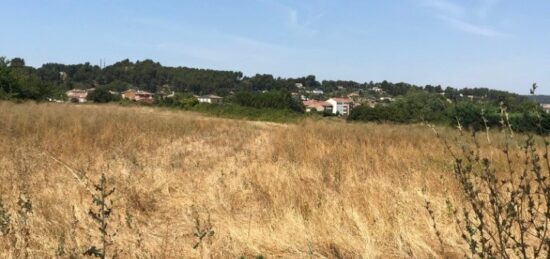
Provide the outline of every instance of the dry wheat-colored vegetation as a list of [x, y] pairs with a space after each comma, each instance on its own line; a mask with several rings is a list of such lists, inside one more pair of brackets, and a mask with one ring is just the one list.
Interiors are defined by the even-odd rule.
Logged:
[[[421, 125], [383, 125], [305, 120], [294, 124], [280, 124], [211, 118], [187, 112], [138, 107], [36, 104], [32, 103], [19, 104], [0, 102], [0, 200], [10, 217], [9, 233], [0, 237], [0, 257], [81, 257], [90, 246], [100, 243], [101, 236], [96, 223], [89, 215], [95, 185], [105, 173], [107, 185], [116, 189], [111, 196], [112, 213], [108, 221], [111, 243], [107, 248], [108, 257], [135, 258], [253, 258], [260, 255], [272, 258], [460, 258], [468, 249], [445, 201], [460, 203], [459, 189], [453, 174], [452, 160], [445, 148], [428, 127]], [[428, 199], [443, 243], [443, 250], [433, 227], [432, 219], [425, 206]], [[441, 135], [455, 135], [452, 129], [440, 128]]]

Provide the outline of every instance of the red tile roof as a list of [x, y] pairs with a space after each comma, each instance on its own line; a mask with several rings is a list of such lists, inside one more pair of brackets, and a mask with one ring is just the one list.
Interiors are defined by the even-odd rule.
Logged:
[[304, 106], [309, 107], [319, 107], [332, 106], [331, 104], [324, 101], [310, 100], [306, 100], [308, 101], [303, 101]]
[[329, 98], [332, 99], [338, 102], [344, 102], [349, 103], [353, 102], [353, 100], [349, 98]]

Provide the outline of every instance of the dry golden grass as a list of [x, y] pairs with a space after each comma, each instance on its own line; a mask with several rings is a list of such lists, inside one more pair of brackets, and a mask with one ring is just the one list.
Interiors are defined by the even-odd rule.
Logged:
[[[92, 202], [88, 188], [104, 173], [116, 191], [113, 196], [114, 207], [110, 227], [117, 234], [107, 253], [124, 258], [228, 258], [263, 256], [285, 258], [419, 258], [462, 257], [466, 248], [445, 204], [446, 197], [458, 202], [457, 187], [452, 175], [452, 162], [443, 145], [425, 125], [407, 126], [356, 124], [340, 122], [307, 121], [290, 125], [209, 118], [197, 114], [140, 107], [0, 103], [0, 195], [15, 221], [18, 196], [24, 192], [34, 206], [28, 222], [30, 239], [26, 247], [14, 223], [15, 243], [8, 242], [8, 237], [1, 237], [0, 257], [12, 257], [25, 250], [33, 258], [54, 257], [61, 249], [64, 257], [75, 255], [80, 257], [87, 246], [98, 243], [98, 230], [87, 214]], [[216, 234], [206, 238], [197, 249], [192, 249], [197, 239], [193, 235], [194, 221], [197, 216], [203, 221], [209, 218]], [[430, 200], [444, 241], [446, 254], [442, 254], [429, 216], [424, 206], [426, 198]], [[85, 176], [79, 182], [73, 170], [84, 172]], [[448, 135], [451, 130], [439, 129]]]

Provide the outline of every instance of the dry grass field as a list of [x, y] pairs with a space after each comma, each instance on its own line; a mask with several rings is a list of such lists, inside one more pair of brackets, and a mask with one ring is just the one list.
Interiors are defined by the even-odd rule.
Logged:
[[[445, 203], [446, 198], [458, 203], [457, 186], [452, 174], [452, 160], [442, 144], [428, 127], [420, 125], [407, 126], [362, 124], [306, 120], [295, 124], [280, 124], [211, 118], [192, 113], [141, 107], [0, 103], [0, 196], [12, 219], [12, 230], [9, 235], [0, 236], [0, 258], [27, 256], [31, 258], [80, 257], [88, 247], [99, 243], [99, 231], [87, 212], [92, 206], [91, 190], [103, 172], [109, 185], [115, 187], [112, 216], [109, 220], [109, 231], [115, 234], [107, 253], [122, 258], [252, 258], [261, 255], [267, 258], [443, 258], [460, 258], [467, 249]], [[429, 199], [445, 246], [445, 254], [441, 253], [440, 246], [425, 205]], [[201, 226], [211, 226], [214, 234], [205, 236], [195, 250], [197, 220]], [[18, 213], [20, 196], [30, 201], [32, 208], [24, 223]], [[452, 134], [452, 129], [439, 129], [445, 134]]]

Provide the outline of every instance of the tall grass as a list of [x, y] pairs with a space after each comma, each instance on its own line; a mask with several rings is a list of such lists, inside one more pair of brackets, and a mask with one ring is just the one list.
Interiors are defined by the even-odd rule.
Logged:
[[[66, 254], [81, 255], [90, 245], [89, 240], [100, 240], [96, 226], [88, 214], [92, 179], [99, 179], [103, 172], [117, 191], [111, 196], [113, 213], [109, 219], [110, 229], [117, 229], [109, 249], [123, 258], [171, 258], [192, 257], [234, 258], [243, 256], [251, 258], [260, 254], [267, 257], [302, 258], [413, 258], [461, 257], [468, 249], [445, 201], [450, 198], [455, 205], [461, 202], [460, 190], [453, 177], [453, 167], [444, 145], [436, 140], [430, 130], [421, 125], [379, 125], [305, 120], [294, 124], [279, 124], [204, 117], [193, 113], [140, 107], [59, 105], [0, 103], [0, 196], [7, 215], [16, 215], [18, 197], [22, 192], [32, 197], [33, 213], [27, 222], [30, 235], [28, 245], [29, 257], [54, 257], [61, 246]], [[14, 256], [14, 248], [2, 240], [0, 247], [0, 257]], [[434, 234], [432, 218], [436, 220], [441, 240]], [[440, 133], [450, 137], [453, 130], [441, 128]], [[425, 211], [426, 200], [430, 201], [431, 214]], [[444, 252], [440, 248], [440, 241], [445, 244]]]

